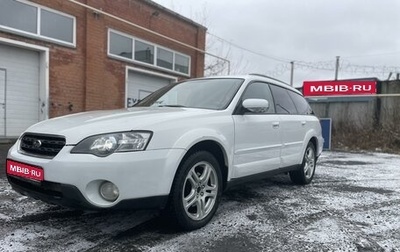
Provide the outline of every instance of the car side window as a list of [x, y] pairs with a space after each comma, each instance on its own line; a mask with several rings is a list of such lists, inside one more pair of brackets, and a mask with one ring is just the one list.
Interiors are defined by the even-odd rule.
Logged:
[[266, 114], [271, 114], [275, 113], [275, 109], [272, 96], [271, 91], [268, 84], [267, 83], [259, 82], [254, 82], [250, 84], [249, 84], [244, 93], [243, 92], [242, 101], [246, 99], [264, 99], [268, 101], [269, 103], [269, 107], [267, 111], [266, 110]]
[[298, 113], [304, 115], [308, 115], [313, 114], [313, 110], [312, 109], [306, 100], [301, 95], [291, 91], [288, 91], [288, 92], [294, 103], [297, 109]]
[[273, 96], [275, 104], [276, 113], [281, 114], [297, 114], [298, 112], [295, 106], [295, 105], [289, 95], [289, 91], [285, 88], [274, 85], [270, 85], [270, 86]]

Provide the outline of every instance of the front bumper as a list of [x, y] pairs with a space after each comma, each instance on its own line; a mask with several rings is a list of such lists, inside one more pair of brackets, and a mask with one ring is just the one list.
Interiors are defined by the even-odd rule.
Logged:
[[[87, 209], [100, 210], [104, 208], [94, 206], [87, 201], [77, 187], [70, 185], [49, 182], [45, 181], [41, 183], [32, 183], [14, 176], [7, 176], [9, 182], [14, 190], [23, 195], [38, 199], [48, 203], [71, 208], [78, 209]], [[142, 209], [157, 208], [161, 209], [164, 208], [168, 200], [168, 196], [153, 196], [155, 197], [150, 197], [135, 199], [128, 199], [120, 201], [111, 208], [113, 209]]]
[[[168, 197], [177, 168], [185, 152], [183, 149], [166, 149], [124, 153], [115, 153], [107, 157], [102, 158], [87, 154], [71, 154], [70, 151], [74, 146], [66, 146], [52, 159], [48, 159], [29, 156], [19, 153], [17, 149], [18, 143], [9, 150], [8, 158], [19, 162], [41, 167], [44, 173], [44, 181], [38, 182], [27, 180], [7, 174], [9, 182], [16, 191], [22, 194], [51, 203], [68, 207], [88, 209], [121, 208], [144, 208], [163, 207]], [[99, 187], [105, 180], [117, 185], [119, 192], [119, 197], [113, 202], [108, 201], [101, 197]]]

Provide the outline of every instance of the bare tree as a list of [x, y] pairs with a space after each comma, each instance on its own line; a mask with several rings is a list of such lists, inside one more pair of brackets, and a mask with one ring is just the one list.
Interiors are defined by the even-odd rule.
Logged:
[[[204, 76], [210, 76], [236, 74], [247, 73], [247, 68], [248, 62], [243, 60], [243, 55], [234, 55], [231, 44], [224, 39], [221, 38], [208, 32], [207, 31], [206, 38], [206, 46], [205, 51], [211, 53], [205, 55], [205, 61]], [[206, 4], [203, 4], [202, 8], [194, 11], [190, 9], [190, 18], [194, 20], [205, 27], [210, 27], [209, 13], [207, 9]], [[172, 5], [172, 10], [176, 9], [174, 5]]]

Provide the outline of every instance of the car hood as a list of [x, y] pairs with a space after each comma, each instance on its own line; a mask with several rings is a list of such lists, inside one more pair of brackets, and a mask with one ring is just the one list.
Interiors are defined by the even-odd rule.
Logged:
[[190, 123], [191, 119], [207, 116], [213, 114], [222, 113], [219, 111], [200, 109], [183, 108], [157, 107], [137, 107], [139, 108], [85, 112], [65, 116], [51, 119], [37, 123], [26, 130], [26, 132], [48, 134], [65, 136], [67, 144], [75, 144], [87, 137], [93, 135], [106, 133], [136, 130], [148, 130], [153, 131], [160, 127], [171, 126], [167, 123], [172, 123], [176, 126], [178, 121]]

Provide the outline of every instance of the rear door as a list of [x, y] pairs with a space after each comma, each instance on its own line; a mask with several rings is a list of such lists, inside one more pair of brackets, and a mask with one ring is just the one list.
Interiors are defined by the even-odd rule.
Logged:
[[233, 177], [243, 177], [280, 168], [280, 162], [281, 138], [281, 133], [279, 116], [275, 114], [271, 92], [268, 84], [261, 82], [252, 82], [247, 88], [244, 93], [240, 103], [249, 98], [264, 99], [268, 101], [270, 105], [268, 111], [262, 114], [257, 114], [245, 111], [240, 105], [233, 117], [235, 128], [234, 165], [234, 172]]
[[280, 127], [282, 134], [282, 140], [281, 161], [282, 167], [286, 167], [295, 165], [299, 164], [302, 156], [303, 146], [304, 141], [307, 130], [307, 122], [304, 115], [300, 115], [292, 99], [290, 93], [294, 91], [275, 85], [271, 85], [271, 88], [274, 99], [276, 109], [276, 113], [280, 115]]

